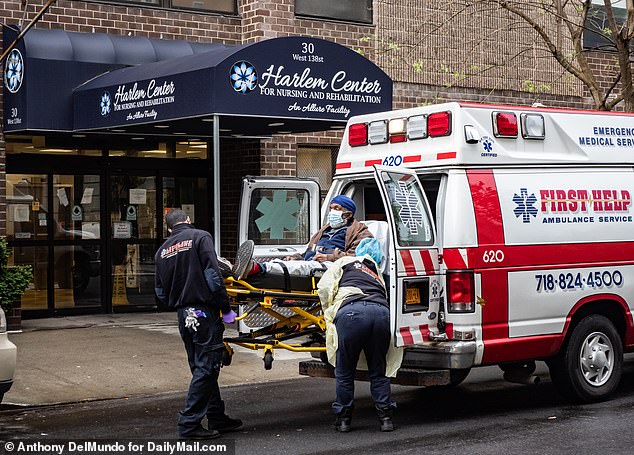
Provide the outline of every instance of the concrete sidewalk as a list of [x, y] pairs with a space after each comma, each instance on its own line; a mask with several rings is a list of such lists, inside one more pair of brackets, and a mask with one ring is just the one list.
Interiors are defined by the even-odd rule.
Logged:
[[[9, 334], [9, 338], [18, 348], [17, 370], [13, 387], [5, 396], [3, 404], [26, 405], [42, 405], [159, 394], [170, 392], [186, 392], [191, 377], [181, 339], [178, 333], [175, 313], [135, 313], [125, 314], [78, 316], [23, 321], [23, 332]], [[298, 360], [310, 358], [309, 354], [299, 354], [281, 350], [276, 352], [272, 370], [264, 370], [262, 353], [242, 348], [237, 348], [231, 365], [223, 368], [220, 377], [221, 386], [298, 378]], [[235, 329], [228, 327], [225, 336], [236, 335]]]

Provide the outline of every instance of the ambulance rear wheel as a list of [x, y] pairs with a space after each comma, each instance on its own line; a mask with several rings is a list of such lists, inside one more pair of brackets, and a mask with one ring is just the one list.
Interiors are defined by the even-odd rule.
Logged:
[[612, 322], [606, 317], [599, 315], [591, 315], [581, 320], [574, 329], [570, 338], [559, 355], [548, 362], [552, 381], [561, 393], [575, 401], [594, 402], [606, 399], [617, 387], [621, 379], [623, 359], [623, 350], [621, 338]]

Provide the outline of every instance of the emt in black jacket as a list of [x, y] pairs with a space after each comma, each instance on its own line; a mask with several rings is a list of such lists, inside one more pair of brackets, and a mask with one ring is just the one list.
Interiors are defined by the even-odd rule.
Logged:
[[[240, 428], [243, 423], [238, 419], [232, 419], [226, 415], [218, 384], [218, 378], [224, 351], [223, 336], [224, 328], [223, 321], [229, 323], [234, 321], [236, 315], [231, 309], [224, 282], [218, 268], [218, 263], [211, 236], [208, 232], [194, 228], [188, 216], [181, 209], [173, 209], [164, 217], [171, 235], [158, 250], [155, 256], [156, 272], [155, 292], [161, 302], [177, 310], [180, 334], [185, 346], [192, 375], [185, 407], [179, 414], [178, 423], [179, 437], [186, 439], [213, 439], [222, 433]], [[202, 426], [202, 420], [206, 415], [208, 420], [208, 430]]]

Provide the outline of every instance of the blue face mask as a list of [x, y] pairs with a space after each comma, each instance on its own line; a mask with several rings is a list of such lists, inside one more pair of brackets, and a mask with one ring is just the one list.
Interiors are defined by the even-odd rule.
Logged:
[[329, 214], [328, 215], [328, 224], [333, 228], [338, 228], [344, 226], [346, 222], [344, 218], [343, 219], [343, 214], [344, 212], [336, 210], [330, 210]]

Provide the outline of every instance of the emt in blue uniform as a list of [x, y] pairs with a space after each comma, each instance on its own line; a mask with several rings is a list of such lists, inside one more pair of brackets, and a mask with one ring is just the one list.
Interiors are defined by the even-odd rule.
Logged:
[[[354, 377], [361, 352], [364, 352], [367, 363], [371, 394], [379, 418], [381, 431], [393, 431], [392, 410], [397, 406], [391, 397], [390, 379], [387, 375], [391, 335], [390, 328], [390, 313], [386, 288], [378, 266], [382, 259], [381, 245], [375, 238], [362, 239], [355, 251], [358, 257], [344, 257], [338, 260], [326, 272], [319, 282], [318, 291], [327, 323], [327, 345], [336, 346], [335, 358], [331, 360], [331, 353], [327, 352], [329, 359], [335, 366], [336, 386], [336, 399], [332, 405], [332, 411], [336, 416], [335, 429], [340, 432], [350, 432], [354, 403]], [[390, 358], [390, 370], [394, 369], [394, 364]]]
[[[180, 335], [184, 343], [192, 376], [185, 407], [179, 414], [178, 425], [179, 438], [188, 439], [210, 439], [218, 437], [221, 433], [238, 429], [243, 425], [239, 419], [232, 419], [225, 414], [225, 407], [220, 395], [218, 380], [224, 351], [223, 336], [224, 329], [223, 322], [232, 323], [237, 315], [231, 309], [228, 296], [220, 273], [211, 235], [206, 231], [195, 229], [187, 215], [181, 209], [173, 209], [165, 217], [170, 236], [155, 254], [156, 274], [155, 292], [161, 302], [177, 310]], [[208, 430], [202, 426], [202, 420], [206, 416], [208, 420]]]

